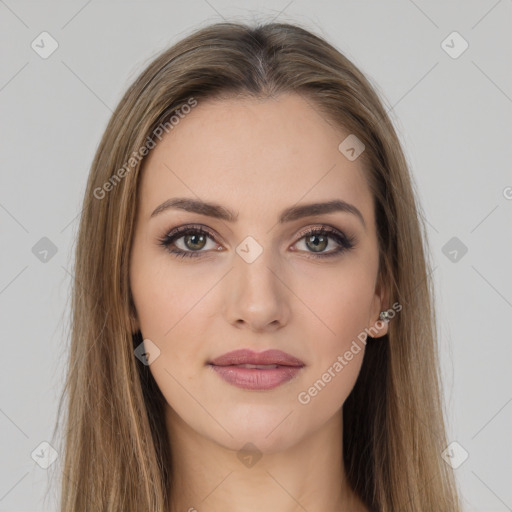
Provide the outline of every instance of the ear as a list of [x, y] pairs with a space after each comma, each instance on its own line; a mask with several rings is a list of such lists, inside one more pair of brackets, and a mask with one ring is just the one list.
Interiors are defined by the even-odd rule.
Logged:
[[379, 338], [388, 333], [388, 322], [384, 321], [379, 318], [380, 313], [389, 309], [389, 291], [386, 285], [385, 285], [382, 273], [379, 276], [375, 289], [375, 294], [373, 299], [369, 326], [373, 328], [371, 332], [377, 332], [374, 336], [372, 333], [372, 338]]
[[129, 321], [130, 329], [132, 334], [136, 334], [140, 329], [140, 327], [136, 312], [132, 311], [132, 309], [130, 309], [129, 316]]

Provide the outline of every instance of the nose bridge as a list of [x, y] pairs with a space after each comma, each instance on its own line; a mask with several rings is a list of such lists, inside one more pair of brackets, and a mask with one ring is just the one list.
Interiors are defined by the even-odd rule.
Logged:
[[279, 261], [270, 249], [265, 248], [249, 236], [237, 248], [234, 257], [230, 287], [232, 287], [233, 293], [229, 294], [228, 314], [230, 322], [235, 323], [243, 322], [254, 328], [263, 329], [270, 324], [285, 323], [288, 316], [288, 305], [286, 301], [286, 296], [283, 284], [278, 276]]

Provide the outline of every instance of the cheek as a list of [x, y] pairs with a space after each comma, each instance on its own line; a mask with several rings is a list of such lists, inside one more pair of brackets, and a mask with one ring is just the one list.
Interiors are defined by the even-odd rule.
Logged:
[[135, 247], [130, 268], [130, 285], [140, 327], [144, 339], [148, 338], [156, 344], [167, 362], [171, 362], [173, 367], [178, 367], [180, 363], [186, 361], [193, 354], [198, 352], [203, 339], [203, 329], [210, 321], [211, 314], [206, 309], [208, 302], [208, 293], [219, 279], [213, 272], [203, 272], [198, 266], [172, 265], [167, 254], [156, 254], [147, 249]]
[[318, 317], [305, 323], [302, 331], [309, 342], [310, 350], [309, 359], [311, 363], [307, 376], [297, 398], [298, 403], [305, 408], [303, 412], [314, 421], [324, 422], [339, 410], [352, 390], [357, 380], [363, 360], [366, 346], [364, 330], [367, 326], [368, 312], [373, 295], [372, 282], [364, 280], [364, 274], [350, 273], [346, 275], [341, 272], [338, 282], [325, 283], [324, 294], [311, 295], [314, 299], [310, 309], [319, 312]]
[[[327, 351], [331, 349], [341, 349], [366, 328], [371, 320], [370, 313], [375, 295], [375, 283], [377, 268], [376, 263], [370, 258], [363, 261], [354, 257], [349, 260], [329, 270], [302, 272], [300, 278], [296, 282], [296, 295], [310, 311], [305, 312], [310, 320], [304, 326], [317, 332], [317, 338], [323, 339], [323, 345]], [[305, 308], [297, 303], [297, 307]]]
[[375, 280], [377, 272], [377, 260], [369, 256], [368, 258], [354, 257], [337, 266], [330, 272], [325, 271], [306, 274], [298, 282], [297, 294], [308, 306], [311, 311], [306, 310], [301, 329], [308, 344], [310, 367], [306, 381], [301, 389], [302, 393], [298, 398], [298, 402], [306, 407], [305, 413], [320, 416], [325, 419], [338, 410], [350, 393], [360, 372], [365, 350], [365, 335], [364, 330], [368, 327], [370, 311], [375, 293]]
[[209, 318], [205, 309], [208, 302], [208, 291], [214, 286], [215, 281], [212, 276], [198, 276], [196, 271], [183, 268], [177, 271], [177, 265], [170, 265], [167, 255], [161, 256], [141, 248], [134, 250], [130, 271], [130, 283], [132, 294], [143, 339], [150, 339], [160, 350], [159, 356], [152, 362], [149, 368], [158, 386], [171, 406], [179, 410], [192, 421], [195, 414], [200, 416], [201, 412], [190, 406], [190, 396], [187, 391], [195, 388], [203, 370], [200, 357]]

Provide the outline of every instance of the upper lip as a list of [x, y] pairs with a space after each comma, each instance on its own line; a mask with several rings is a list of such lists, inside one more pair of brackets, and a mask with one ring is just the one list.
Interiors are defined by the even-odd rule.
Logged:
[[247, 349], [240, 349], [221, 355], [208, 363], [217, 366], [223, 366], [249, 364], [258, 365], [271, 365], [271, 364], [287, 366], [301, 367], [305, 365], [302, 361], [295, 357], [282, 351], [273, 349], [261, 352], [257, 352]]

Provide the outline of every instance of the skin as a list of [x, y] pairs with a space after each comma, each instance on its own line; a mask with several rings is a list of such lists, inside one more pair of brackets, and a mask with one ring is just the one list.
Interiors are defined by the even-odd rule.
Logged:
[[[348, 133], [332, 125], [298, 94], [287, 94], [271, 99], [226, 99], [201, 102], [148, 154], [140, 184], [136, 225], [130, 259], [130, 283], [137, 314], [136, 327], [161, 350], [149, 367], [166, 400], [166, 424], [173, 452], [173, 511], [228, 511], [367, 511], [347, 485], [342, 462], [342, 406], [357, 380], [364, 354], [365, 345], [323, 389], [305, 405], [297, 401], [298, 394], [312, 386], [365, 329], [375, 325], [380, 311], [388, 307], [385, 291], [378, 281], [378, 248], [372, 196], [365, 180], [361, 159], [349, 161], [337, 148]], [[241, 347], [258, 352], [276, 347], [302, 360], [306, 365], [295, 378], [271, 390], [243, 390], [224, 381], [206, 363], [214, 358]], [[314, 248], [301, 233], [325, 224], [355, 238], [354, 247], [329, 258], [314, 258]], [[186, 197], [220, 204], [240, 215], [235, 223], [196, 213], [170, 209], [151, 217], [154, 208], [172, 197]], [[281, 225], [277, 220], [282, 210], [293, 205], [341, 199], [360, 209], [365, 225], [353, 213], [337, 212], [306, 217]], [[195, 258], [178, 258], [158, 243], [172, 228], [199, 223], [217, 235], [203, 244], [181, 237], [173, 246], [191, 252], [198, 247], [203, 254]], [[248, 264], [235, 249], [249, 235], [264, 249], [256, 260]], [[251, 467], [242, 463], [237, 454], [250, 441], [263, 456]], [[325, 255], [340, 245], [331, 237], [320, 249]], [[388, 331], [385, 322], [374, 337], [380, 337]]]

